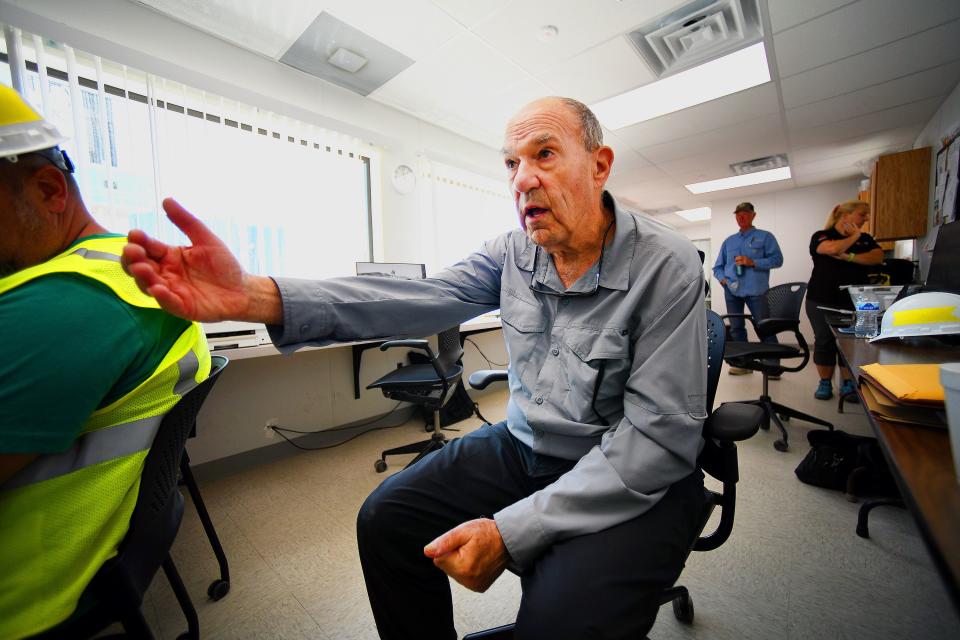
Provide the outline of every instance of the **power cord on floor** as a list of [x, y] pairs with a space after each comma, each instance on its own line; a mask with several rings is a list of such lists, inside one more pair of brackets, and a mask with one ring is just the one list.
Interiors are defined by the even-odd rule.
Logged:
[[346, 439], [336, 443], [323, 446], [313, 447], [306, 447], [298, 444], [293, 440], [285, 435], [283, 432], [307, 435], [325, 433], [334, 433], [342, 431], [346, 431], [369, 425], [384, 419], [396, 412], [404, 402], [400, 401], [390, 411], [366, 422], [357, 424], [327, 429], [307, 431], [288, 428], [274, 425], [268, 427], [286, 441], [297, 449], [308, 451], [329, 449], [346, 443], [361, 435], [375, 431], [394, 428], [402, 425], [387, 425], [373, 428], [354, 435]]
[[480, 348], [470, 337], [465, 338], [465, 342], [470, 342], [476, 349], [490, 367], [505, 367], [509, 365], [506, 363], [497, 363], [490, 360]]

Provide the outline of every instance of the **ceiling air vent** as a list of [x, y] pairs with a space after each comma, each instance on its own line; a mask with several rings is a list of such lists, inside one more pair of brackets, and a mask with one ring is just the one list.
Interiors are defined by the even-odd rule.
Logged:
[[664, 77], [695, 66], [737, 50], [761, 40], [763, 33], [757, 0], [695, 0], [669, 13], [626, 34], [629, 41], [658, 77]]
[[736, 163], [729, 165], [734, 175], [742, 175], [785, 167], [789, 165], [787, 155], [785, 154], [779, 154]]

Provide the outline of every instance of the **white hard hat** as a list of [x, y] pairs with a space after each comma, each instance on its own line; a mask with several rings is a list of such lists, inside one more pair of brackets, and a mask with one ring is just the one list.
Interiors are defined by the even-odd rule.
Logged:
[[960, 334], [960, 295], [943, 292], [923, 292], [906, 297], [892, 304], [883, 315], [879, 335], [870, 342], [894, 337], [933, 336], [953, 334]]

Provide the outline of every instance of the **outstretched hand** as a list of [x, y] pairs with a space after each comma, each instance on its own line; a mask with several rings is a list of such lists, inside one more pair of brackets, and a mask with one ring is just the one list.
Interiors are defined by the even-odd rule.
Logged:
[[[124, 270], [135, 279], [140, 289], [155, 298], [163, 309], [177, 316], [200, 322], [212, 322], [226, 319], [277, 322], [279, 313], [279, 295], [272, 313], [264, 314], [262, 306], [255, 304], [255, 291], [264, 291], [264, 278], [256, 278], [244, 273], [239, 263], [223, 242], [202, 223], [171, 198], [163, 200], [163, 207], [169, 219], [190, 238], [192, 246], [181, 247], [168, 245], [139, 230], [131, 230], [121, 260]], [[268, 294], [270, 286], [276, 294], [276, 289], [271, 280], [266, 286]]]
[[477, 592], [485, 592], [505, 569], [509, 557], [498, 528], [493, 519], [477, 519], [463, 523], [434, 540], [424, 548], [424, 554], [433, 560], [434, 564], [452, 578], [467, 588]]

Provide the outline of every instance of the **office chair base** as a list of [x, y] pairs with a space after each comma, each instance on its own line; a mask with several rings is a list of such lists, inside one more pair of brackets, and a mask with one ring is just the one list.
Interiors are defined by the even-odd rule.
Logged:
[[868, 524], [868, 519], [870, 511], [875, 508], [881, 506], [896, 506], [902, 508], [907, 507], [901, 498], [891, 498], [889, 499], [878, 499], [869, 501], [862, 504], [858, 514], [858, 519], [856, 529], [856, 534], [860, 537], [866, 539], [870, 539]]
[[383, 451], [380, 458], [375, 461], [374, 467], [377, 473], [383, 473], [387, 468], [386, 457], [390, 455], [400, 455], [413, 453], [417, 454], [411, 462], [407, 464], [405, 468], [411, 466], [430, 453], [443, 447], [448, 441], [441, 430], [434, 430], [430, 439], [423, 441], [406, 445]]

